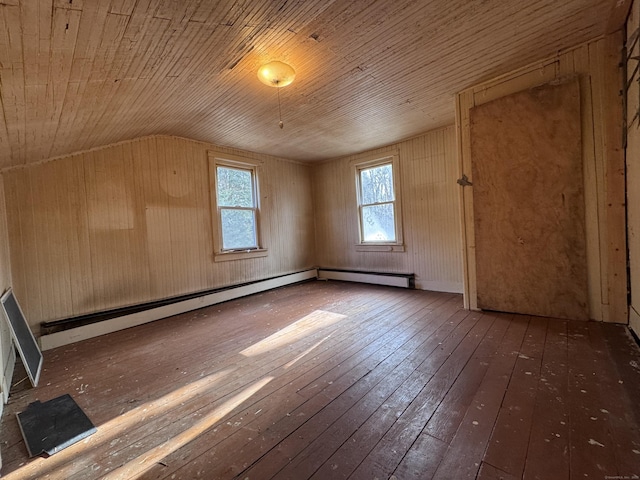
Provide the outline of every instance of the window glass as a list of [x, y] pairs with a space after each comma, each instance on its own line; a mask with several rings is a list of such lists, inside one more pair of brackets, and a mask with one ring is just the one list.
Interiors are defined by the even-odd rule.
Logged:
[[252, 172], [247, 170], [217, 166], [217, 181], [218, 203], [218, 207], [254, 207], [253, 191]]
[[223, 251], [254, 249], [258, 248], [255, 193], [255, 175], [252, 169], [235, 168], [224, 166], [216, 166], [217, 205], [219, 213]]
[[389, 203], [379, 205], [363, 206], [362, 211], [362, 218], [363, 240], [366, 242], [395, 242], [396, 238], [395, 233], [395, 223], [393, 205]]
[[369, 204], [394, 201], [392, 164], [388, 164], [361, 170], [362, 204]]
[[223, 250], [238, 249], [248, 249], [257, 247], [255, 225], [255, 216], [253, 210], [242, 210], [221, 208], [221, 215]]
[[358, 182], [360, 237], [360, 243], [394, 243], [398, 241], [396, 229], [397, 222], [396, 213], [393, 168], [393, 164], [389, 162], [371, 166], [366, 165], [358, 169]]

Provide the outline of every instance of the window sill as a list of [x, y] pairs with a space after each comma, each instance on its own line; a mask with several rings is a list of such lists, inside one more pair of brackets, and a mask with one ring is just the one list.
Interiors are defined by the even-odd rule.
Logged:
[[406, 247], [402, 244], [355, 244], [356, 251], [363, 252], [404, 252]]
[[214, 262], [220, 262], [231, 261], [248, 259], [255, 258], [265, 257], [269, 254], [267, 249], [253, 249], [251, 250], [239, 251], [219, 252], [214, 255]]

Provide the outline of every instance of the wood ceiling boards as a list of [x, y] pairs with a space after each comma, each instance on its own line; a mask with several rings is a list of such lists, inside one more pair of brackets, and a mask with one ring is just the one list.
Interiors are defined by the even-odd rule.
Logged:
[[[305, 161], [337, 157], [391, 143], [454, 122], [454, 93], [485, 78], [503, 73], [605, 33], [615, 2], [592, 0], [492, 0], [296, 1], [278, 0], [3, 0], [0, 4], [0, 74], [3, 121], [0, 125], [0, 169], [152, 134], [170, 134]], [[261, 64], [276, 59], [290, 63], [298, 73], [294, 84], [281, 90], [284, 130], [279, 130], [276, 90], [259, 83], [255, 72]]]

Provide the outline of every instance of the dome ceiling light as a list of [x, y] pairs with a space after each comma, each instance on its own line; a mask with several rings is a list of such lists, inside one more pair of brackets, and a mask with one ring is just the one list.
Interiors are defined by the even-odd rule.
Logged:
[[278, 98], [279, 120], [279, 127], [282, 129], [284, 125], [281, 113], [281, 106], [279, 90], [281, 88], [290, 85], [293, 81], [295, 77], [295, 70], [289, 65], [279, 61], [273, 61], [261, 66], [258, 70], [257, 75], [260, 81], [266, 85], [277, 88]]

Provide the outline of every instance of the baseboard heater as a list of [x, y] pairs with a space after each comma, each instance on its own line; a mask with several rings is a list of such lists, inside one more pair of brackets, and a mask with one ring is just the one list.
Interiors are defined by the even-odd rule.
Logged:
[[308, 270], [258, 281], [211, 290], [133, 306], [66, 319], [42, 323], [39, 341], [42, 350], [47, 350], [79, 341], [131, 327], [238, 298], [284, 286], [317, 278], [317, 270], [313, 268]]
[[392, 286], [404, 288], [415, 288], [415, 274], [370, 272], [349, 270], [345, 270], [322, 268], [318, 268], [318, 279], [336, 280], [356, 282]]

